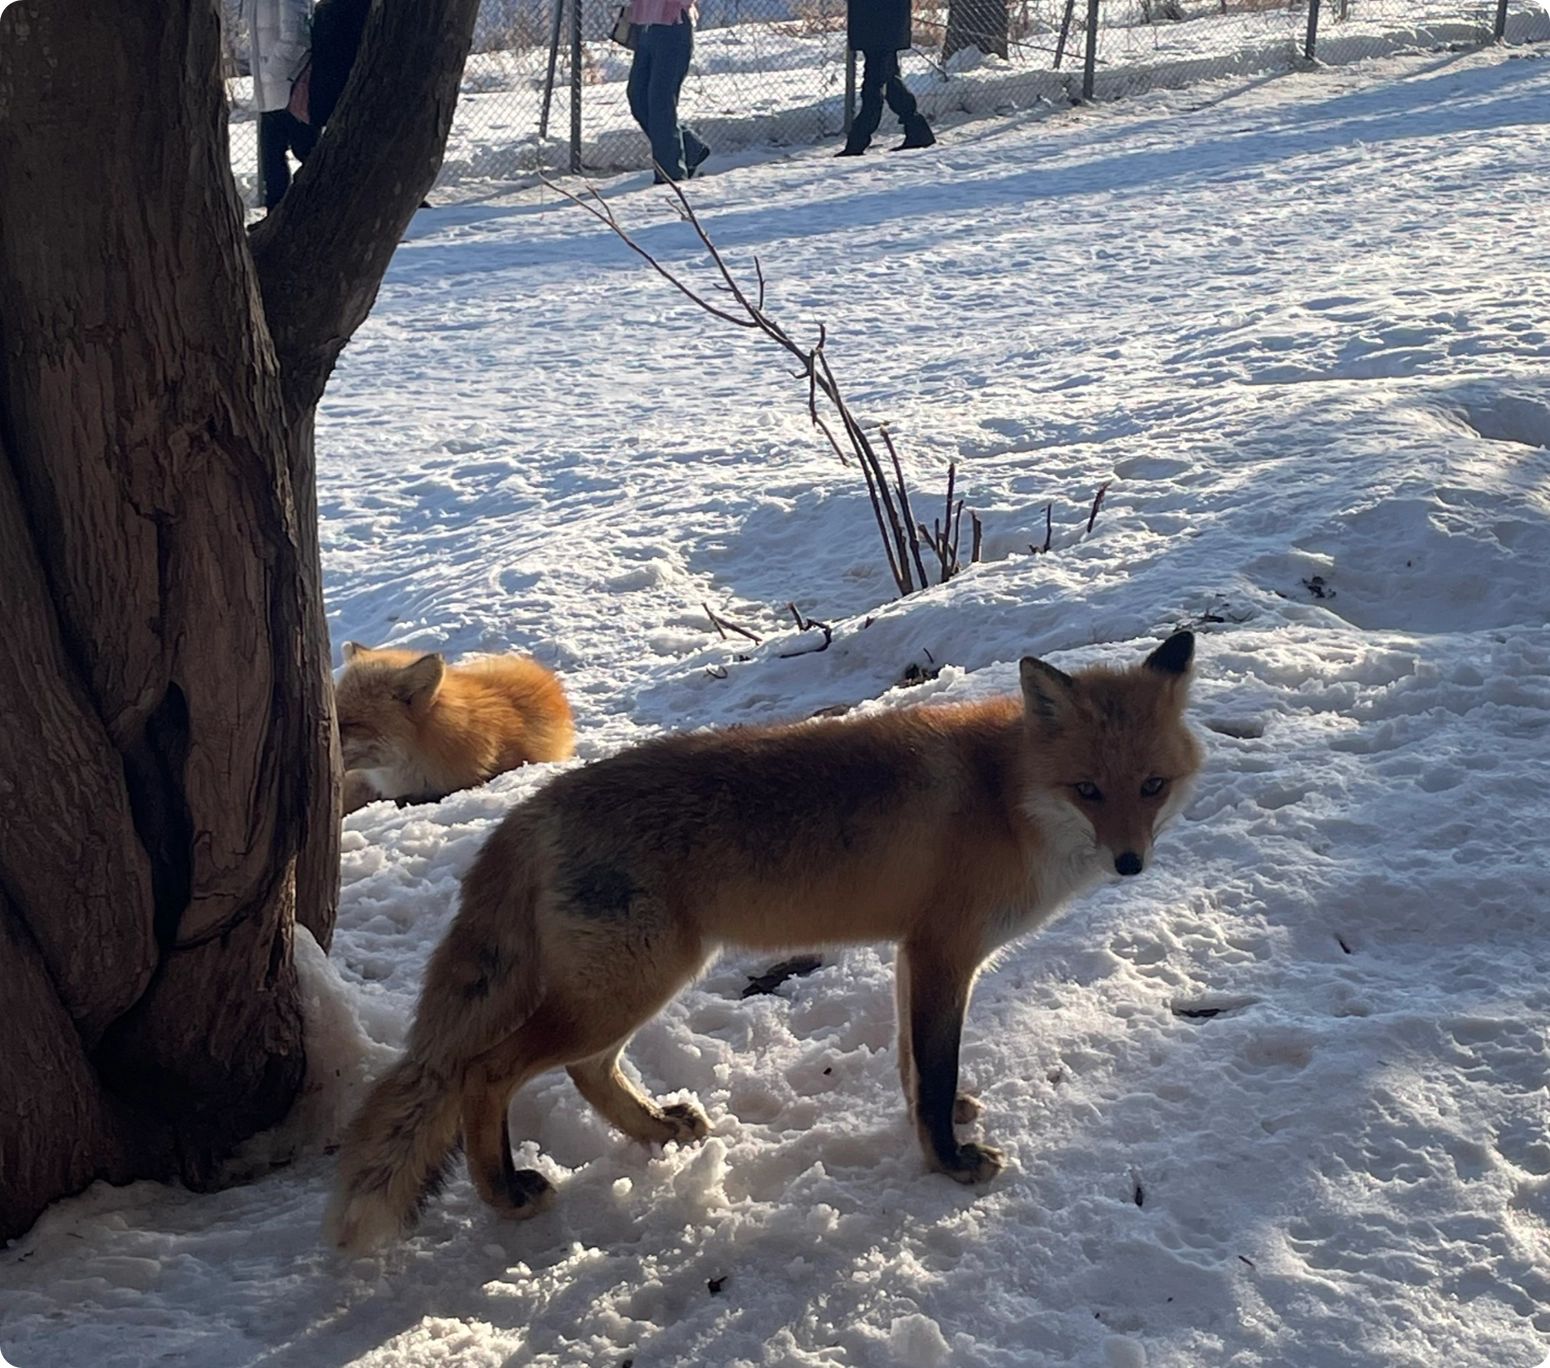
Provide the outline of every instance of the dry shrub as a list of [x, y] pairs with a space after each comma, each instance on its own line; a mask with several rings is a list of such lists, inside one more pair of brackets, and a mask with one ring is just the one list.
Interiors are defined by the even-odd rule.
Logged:
[[846, 0], [795, 0], [792, 9], [797, 21], [792, 26], [797, 36], [815, 37], [834, 32], [843, 32], [846, 27]]

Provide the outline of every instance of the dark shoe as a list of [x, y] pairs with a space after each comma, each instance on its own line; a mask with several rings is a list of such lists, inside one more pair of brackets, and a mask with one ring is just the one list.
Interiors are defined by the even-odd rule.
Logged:
[[709, 157], [711, 149], [702, 142], [692, 154], [686, 154], [686, 178], [693, 178], [699, 168]]
[[916, 115], [904, 123], [904, 141], [894, 151], [929, 147], [935, 144], [936, 138], [924, 116]]
[[858, 145], [848, 142], [835, 154], [837, 157], [854, 156], [858, 156], [863, 154], [867, 148], [868, 144], [864, 143]]

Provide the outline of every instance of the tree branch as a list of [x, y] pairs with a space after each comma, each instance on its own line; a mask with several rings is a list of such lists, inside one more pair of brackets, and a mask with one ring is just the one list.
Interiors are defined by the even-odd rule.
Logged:
[[375, 2], [366, 25], [358, 57], [335, 114], [280, 205], [250, 233], [250, 246], [291, 413], [307, 412], [319, 397], [341, 349], [368, 313], [402, 234], [439, 172], [478, 8], [478, 0], [417, 0], [413, 3]]

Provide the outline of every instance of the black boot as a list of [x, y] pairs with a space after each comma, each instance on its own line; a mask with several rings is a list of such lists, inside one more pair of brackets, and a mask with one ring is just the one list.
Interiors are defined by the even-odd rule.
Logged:
[[917, 113], [904, 121], [904, 141], [894, 151], [929, 147], [935, 144], [936, 138], [926, 119]]
[[867, 141], [857, 142], [853, 140], [847, 140], [846, 144], [834, 155], [841, 157], [862, 155], [866, 150], [869, 144]]

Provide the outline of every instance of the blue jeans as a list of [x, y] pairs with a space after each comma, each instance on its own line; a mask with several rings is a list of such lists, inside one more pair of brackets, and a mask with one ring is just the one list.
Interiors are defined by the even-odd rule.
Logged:
[[662, 174], [674, 181], [683, 179], [709, 152], [705, 144], [687, 127], [680, 128], [677, 112], [678, 97], [693, 54], [693, 27], [686, 17], [680, 23], [640, 25], [635, 29], [636, 45], [627, 90], [631, 114], [650, 140], [652, 154]]

